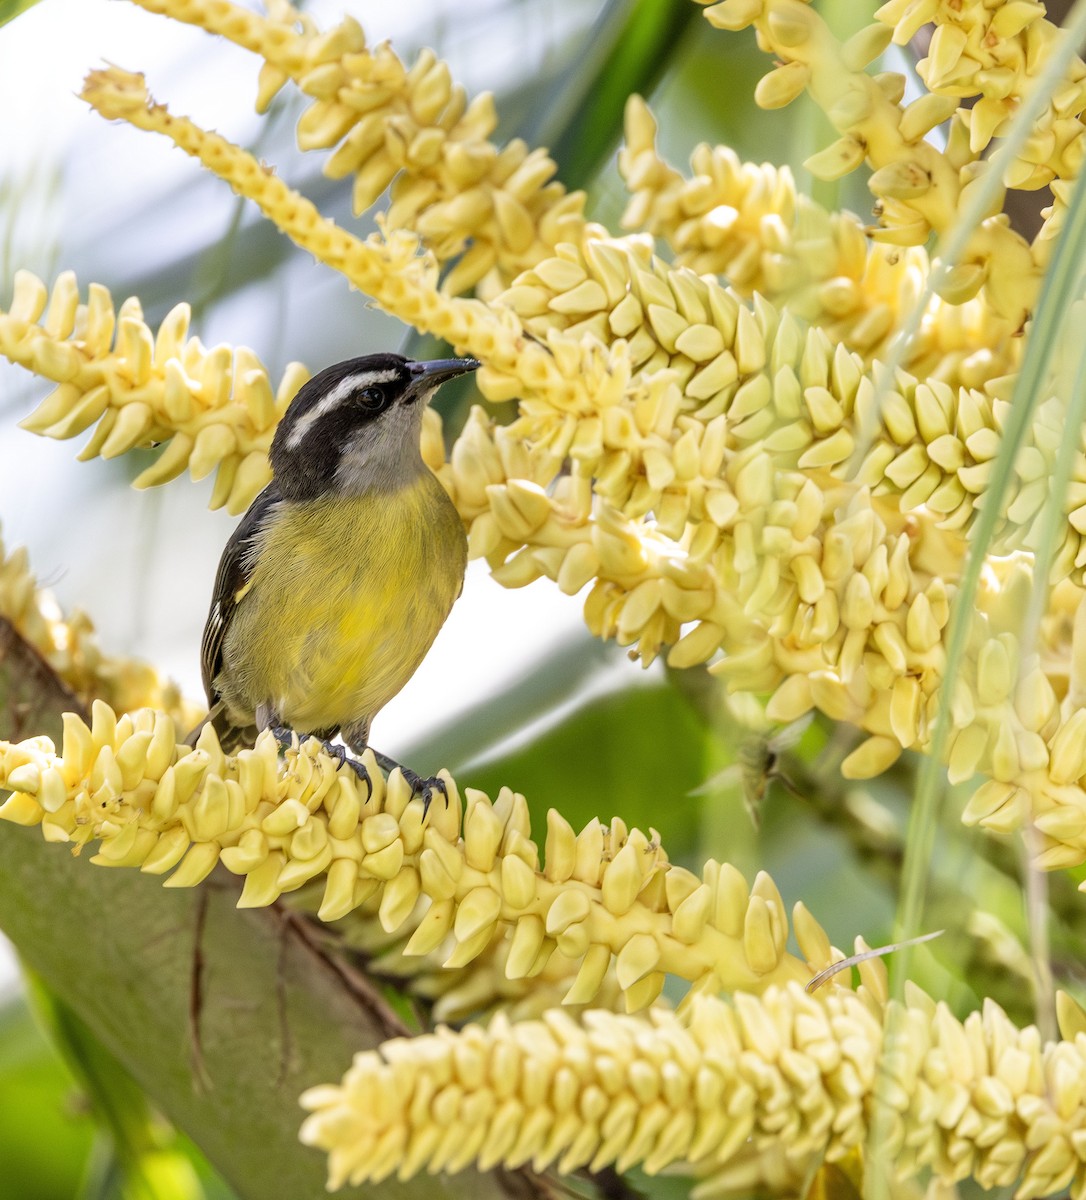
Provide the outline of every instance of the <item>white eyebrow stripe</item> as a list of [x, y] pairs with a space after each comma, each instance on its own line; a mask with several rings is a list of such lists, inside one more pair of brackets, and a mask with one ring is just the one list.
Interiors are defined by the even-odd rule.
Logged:
[[399, 372], [393, 368], [387, 370], [363, 372], [345, 377], [338, 383], [315, 405], [298, 420], [287, 439], [287, 448], [293, 450], [299, 446], [314, 423], [335, 408], [353, 392], [363, 387], [392, 382], [399, 378]]
[[365, 386], [392, 382], [399, 378], [400, 372], [396, 369], [386, 369], [381, 371], [364, 372], [353, 377], [356, 386]]

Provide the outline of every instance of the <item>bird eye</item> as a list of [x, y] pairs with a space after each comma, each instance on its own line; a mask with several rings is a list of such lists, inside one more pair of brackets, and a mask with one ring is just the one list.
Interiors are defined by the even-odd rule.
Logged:
[[386, 401], [386, 397], [380, 387], [370, 386], [359, 390], [356, 394], [361, 405], [368, 410], [375, 411], [383, 407]]

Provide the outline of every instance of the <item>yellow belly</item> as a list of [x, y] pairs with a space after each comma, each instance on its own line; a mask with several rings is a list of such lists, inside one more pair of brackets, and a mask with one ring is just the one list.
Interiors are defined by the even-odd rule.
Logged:
[[234, 720], [251, 719], [262, 704], [297, 731], [330, 730], [367, 721], [402, 688], [425, 656], [462, 587], [467, 545], [459, 518], [440, 485], [428, 471], [398, 492], [294, 503], [280, 515], [259, 553], [250, 586], [235, 611], [224, 644], [223, 667], [216, 683]]

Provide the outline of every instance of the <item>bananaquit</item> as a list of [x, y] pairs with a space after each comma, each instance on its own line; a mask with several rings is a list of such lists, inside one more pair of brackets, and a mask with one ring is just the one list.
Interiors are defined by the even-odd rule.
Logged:
[[[372, 718], [404, 685], [422, 661], [462, 588], [466, 562], [466, 534], [452, 502], [420, 457], [420, 435], [424, 408], [440, 383], [479, 367], [470, 357], [416, 363], [396, 354], [382, 353], [347, 360], [324, 369], [298, 391], [277, 428], [270, 451], [273, 479], [249, 508], [222, 553], [202, 642], [201, 665], [211, 721], [225, 749], [253, 740], [260, 730], [269, 729], [285, 744], [293, 732], [318, 737], [343, 761], [344, 751], [327, 743], [338, 734], [357, 757], [367, 746]], [[442, 783], [404, 770], [408, 782], [429, 802], [431, 791]], [[378, 753], [377, 762], [387, 771], [399, 764]], [[346, 759], [365, 778], [362, 763]]]

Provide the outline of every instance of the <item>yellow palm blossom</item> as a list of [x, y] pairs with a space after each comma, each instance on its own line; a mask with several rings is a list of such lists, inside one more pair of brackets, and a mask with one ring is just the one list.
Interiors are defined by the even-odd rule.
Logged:
[[[426, 453], [468, 525], [472, 553], [487, 558], [500, 582], [517, 587], [546, 574], [571, 593], [592, 581], [585, 614], [592, 631], [634, 646], [646, 662], [667, 646], [671, 664], [684, 667], [727, 652], [716, 668], [739, 690], [773, 692], [770, 715], [789, 721], [814, 706], [873, 735], [846, 763], [847, 772], [864, 777], [885, 769], [904, 748], [926, 748], [941, 682], [942, 636], [963, 552], [959, 532], [971, 524], [998, 446], [1008, 380], [989, 380], [983, 391], [900, 375], [884, 393], [863, 360], [759, 297], [749, 307], [715, 281], [662, 263], [638, 240], [610, 240], [594, 229], [523, 274], [491, 305], [439, 294], [434, 263], [406, 233], [360, 241], [337, 227], [237, 147], [150, 102], [141, 78], [112, 69], [92, 75], [87, 95], [102, 112], [167, 135], [256, 202], [284, 231], [376, 297], [383, 307], [481, 357], [480, 385], [495, 400], [520, 397], [519, 419], [498, 428], [478, 415], [467, 425], [445, 466], [432, 420]], [[1057, 866], [1082, 859], [1076, 814], [1084, 771], [1068, 749], [1078, 743], [1055, 713], [1054, 684], [1015, 651], [1012, 629], [995, 613], [1027, 566], [995, 567], [974, 637], [974, 659], [962, 682], [970, 701], [956, 704], [951, 768], [962, 779], [976, 770], [993, 776], [967, 814], [995, 829], [1014, 828], [1031, 814], [1053, 840], [1042, 861]], [[1030, 545], [1059, 436], [1059, 408], [1044, 404], [1020, 461], [1016, 492], [994, 552]], [[1068, 577], [1078, 571], [1078, 484], [1055, 574]]]
[[467, 102], [463, 88], [452, 82], [448, 66], [425, 49], [408, 69], [387, 43], [368, 48], [363, 30], [352, 16], [322, 34], [309, 17], [280, 0], [265, 17], [221, 0], [133, 0], [142, 7], [221, 35], [264, 58], [257, 107], [262, 112], [289, 78], [312, 100], [298, 123], [298, 144], [303, 150], [334, 149], [323, 170], [331, 178], [353, 177], [352, 197], [355, 214], [363, 212], [392, 184], [388, 226], [415, 231], [440, 262], [464, 255], [444, 280], [443, 290], [453, 294], [472, 288], [491, 271], [498, 285], [552, 251], [556, 243], [578, 237], [584, 224], [584, 194], [567, 191], [554, 177], [557, 165], [541, 150], [531, 150], [518, 138], [500, 148], [489, 139], [498, 122], [491, 95], [484, 93]]
[[[786, 951], [789, 918], [773, 881], [762, 872], [751, 887], [733, 866], [709, 861], [700, 876], [669, 864], [656, 835], [647, 836], [616, 818], [606, 827], [596, 819], [578, 833], [552, 808], [543, 847], [532, 840], [524, 798], [505, 789], [494, 802], [470, 789], [464, 805], [448, 776], [449, 805], [434, 803], [427, 820], [398, 770], [386, 784], [369, 751], [364, 758], [374, 784], [369, 790], [310, 739], [280, 767], [274, 737], [265, 731], [252, 749], [226, 756], [208, 725], [194, 748], [178, 744], [178, 730], [166, 714], [146, 709], [118, 718], [104, 702], [95, 701], [91, 726], [66, 713], [61, 754], [46, 737], [0, 744], [0, 786], [13, 792], [0, 809], [0, 819], [41, 827], [45, 839], [81, 847], [99, 840], [92, 862], [167, 876], [166, 887], [196, 887], [219, 862], [245, 880], [239, 907], [265, 906], [319, 877], [324, 882], [319, 918], [332, 922], [375, 898], [380, 924], [390, 934], [405, 926], [421, 897], [429, 902], [403, 952], [424, 955], [452, 937], [446, 967], [463, 967], [489, 948], [496, 935], [509, 942], [503, 968], [512, 979], [532, 978], [543, 971], [556, 948], [575, 968], [563, 1000], [583, 1005], [595, 997], [611, 968], [629, 1011], [655, 1002], [668, 973], [685, 978], [696, 988], [761, 990], [772, 983], [811, 977], [811, 968]], [[830, 944], [804, 910], [795, 931], [822, 966]]]
[[[805, 164], [816, 176], [833, 180], [867, 162], [874, 171], [868, 183], [879, 205], [879, 223], [869, 231], [876, 241], [903, 247], [924, 245], [930, 234], [946, 232], [956, 222], [969, 187], [975, 186], [986, 168], [967, 140], [953, 136], [945, 152], [926, 139], [931, 129], [950, 119], [957, 109], [957, 95], [927, 94], [906, 107], [902, 102], [905, 80], [898, 74], [871, 75], [864, 69], [882, 53], [892, 37], [892, 29], [878, 22], [859, 31], [843, 44], [836, 39], [821, 16], [801, 0], [721, 0], [705, 10], [712, 25], [732, 31], [755, 25], [762, 48], [772, 54], [777, 65], [760, 81], [754, 97], [765, 108], [780, 108], [806, 90], [842, 136]], [[972, 297], [983, 287], [988, 306], [1018, 328], [1034, 307], [1043, 267], [1040, 257], [996, 210], [973, 231], [964, 252], [942, 289], [954, 303]], [[913, 4], [913, 10], [935, 9], [934, 5]]]
[[58, 385], [22, 424], [24, 429], [58, 439], [77, 436], [93, 425], [95, 429], [79, 458], [115, 457], [133, 448], [171, 439], [168, 449], [134, 481], [138, 488], [165, 483], [188, 469], [196, 480], [218, 471], [210, 505], [240, 513], [271, 477], [267, 456], [277, 420], [308, 375], [298, 363], [289, 365], [277, 389], [273, 389], [265, 367], [248, 348], [220, 346], [207, 350], [198, 338], [187, 336], [191, 314], [188, 304], [175, 305], [155, 334], [145, 323], [138, 300], [130, 297], [117, 310], [106, 287], [91, 283], [86, 300], [81, 302], [74, 272], [62, 272], [50, 292], [31, 272], [17, 271], [11, 308], [0, 314], [0, 354]]
[[[892, 0], [877, 11], [876, 19], [893, 28], [894, 42], [905, 45], [923, 25], [934, 24], [927, 55], [916, 66], [930, 95], [952, 98], [978, 97], [973, 106], [956, 108], [955, 119], [967, 136], [970, 154], [979, 156], [1003, 133], [1027, 92], [1044, 69], [1062, 32], [1045, 18], [1045, 5], [1029, 0], [993, 5], [977, 0], [925, 0], [920, 4], [907, 0]], [[1063, 84], [1051, 99], [1022, 152], [1003, 169], [1006, 186], [1030, 191], [1057, 180], [1076, 177], [1085, 151], [1081, 116], [1086, 107], [1086, 65], [1076, 56]]]
[[[888, 346], [921, 296], [931, 267], [926, 250], [918, 245], [905, 248], [869, 242], [861, 219], [846, 211], [831, 213], [797, 190], [789, 168], [741, 162], [729, 146], [696, 146], [688, 178], [660, 158], [655, 148], [656, 122], [644, 101], [632, 95], [626, 106], [626, 142], [619, 155], [619, 168], [632, 196], [622, 221], [626, 228], [643, 229], [668, 241], [675, 266], [724, 277], [744, 297], [756, 292], [797, 317], [823, 328], [832, 342], [841, 341], [869, 362], [887, 355]], [[1022, 344], [1012, 323], [994, 313], [982, 297], [967, 299], [950, 295], [935, 298], [901, 365], [917, 378], [936, 378], [947, 384], [976, 387], [1017, 369]]]
[[1011, 1188], [1023, 1200], [1067, 1189], [1076, 1198], [1086, 1191], [1084, 1158], [1086, 1046], [1080, 1036], [1044, 1044], [1035, 1028], [1017, 1029], [994, 1003], [961, 1021], [915, 988], [904, 1004], [888, 1003], [877, 982], [856, 992], [833, 986], [808, 996], [798, 984], [725, 1000], [697, 995], [679, 1014], [658, 1008], [638, 1017], [591, 1010], [578, 1021], [559, 1010], [538, 1021], [510, 1023], [500, 1014], [488, 1025], [394, 1040], [358, 1055], [340, 1083], [311, 1088], [301, 1100], [310, 1113], [302, 1128], [302, 1140], [329, 1153], [329, 1187], [477, 1166], [530, 1164], [535, 1170], [641, 1166], [649, 1174], [676, 1168], [702, 1175], [704, 1194], [749, 1193], [761, 1184], [797, 1186], [823, 1162], [840, 1163], [862, 1148], [871, 1170], [894, 1183], [928, 1169], [944, 1185], [972, 1177], [984, 1188]]

